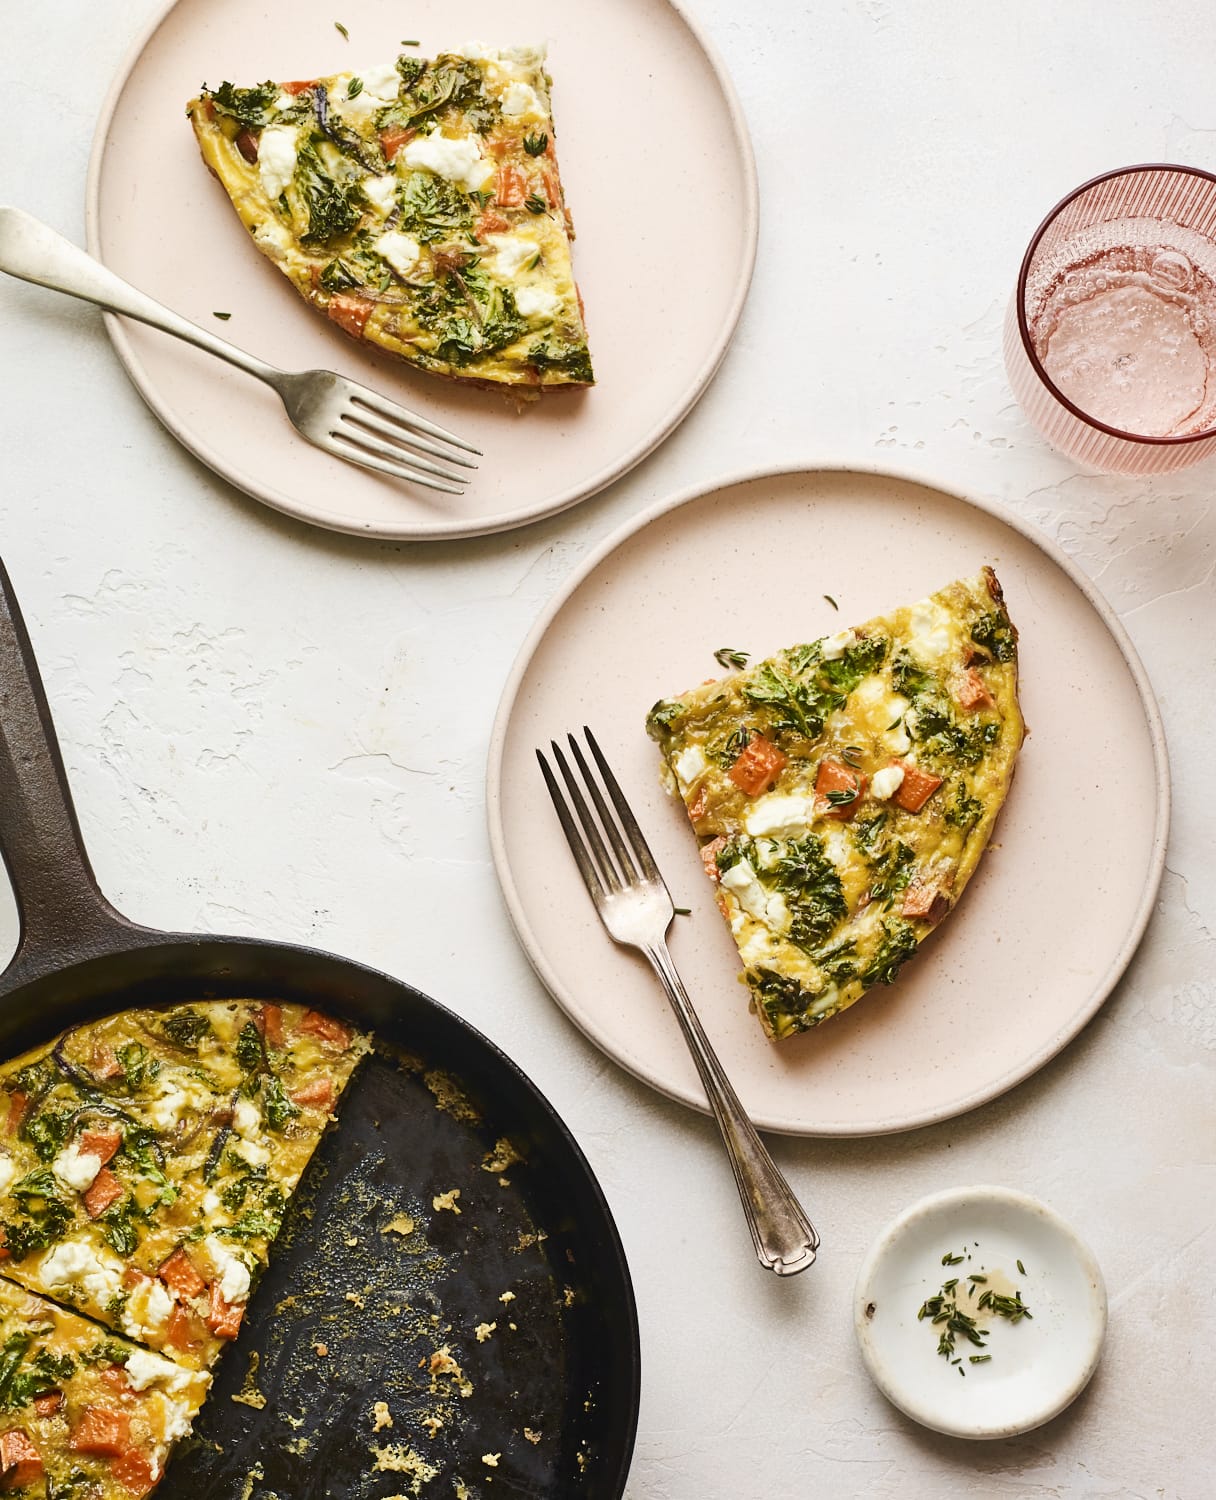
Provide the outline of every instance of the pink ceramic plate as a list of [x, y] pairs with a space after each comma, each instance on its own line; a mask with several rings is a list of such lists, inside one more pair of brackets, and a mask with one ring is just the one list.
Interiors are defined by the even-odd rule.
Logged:
[[[332, 529], [371, 536], [417, 539], [489, 533], [555, 513], [611, 483], [658, 445], [688, 413], [713, 376], [736, 325], [751, 275], [757, 232], [756, 184], [748, 132], [728, 77], [703, 38], [671, 0], [605, 0], [573, 7], [560, 0], [464, 0], [458, 7], [422, 0], [405, 7], [353, 0], [336, 10], [330, 0], [297, 0], [289, 9], [239, 0], [176, 0], [137, 47], [102, 112], [90, 167], [87, 234], [91, 252], [152, 296], [274, 363], [290, 368], [329, 367], [359, 379], [474, 442], [486, 456], [465, 497], [440, 496], [356, 469], [304, 444], [286, 421], [272, 392], [207, 356], [142, 326], [109, 317], [115, 347], [144, 398], [173, 434], [231, 483], [284, 512]], [[586, 305], [598, 386], [589, 392], [558, 393], [522, 409], [503, 395], [459, 388], [361, 348], [304, 304], [284, 277], [253, 248], [226, 196], [202, 164], [183, 106], [203, 83], [308, 77], [395, 57], [404, 38], [417, 39], [423, 56], [477, 39], [490, 46], [548, 41], [563, 176], [578, 232], [574, 264]]]
[[[585, 723], [592, 726], [629, 796], [675, 899], [693, 912], [673, 922], [671, 950], [739, 1095], [760, 1126], [800, 1135], [866, 1135], [901, 1130], [956, 1115], [1002, 1093], [1053, 1057], [1091, 1018], [1128, 963], [1150, 915], [1163, 866], [1168, 820], [1168, 766], [1159, 715], [1148, 680], [1120, 624], [1089, 582], [1052, 544], [1011, 515], [895, 474], [830, 470], [761, 475], [682, 495], [653, 510], [601, 547], [540, 620], [513, 670], [499, 711], [489, 763], [489, 815], [496, 866], [519, 937], [543, 981], [588, 1037], [630, 1071], [676, 1099], [704, 1108], [703, 1095], [673, 1019], [645, 964], [608, 941], [582, 888], [537, 769], [533, 748]], [[1021, 636], [1022, 702], [1031, 731], [995, 839], [959, 906], [891, 988], [872, 991], [854, 1008], [802, 1037], [774, 1045], [748, 1011], [733, 942], [716, 909], [682, 807], [661, 791], [657, 748], [645, 736], [643, 720], [654, 700], [719, 673], [711, 653], [724, 645], [762, 656], [909, 602], [988, 562], [995, 566]]]

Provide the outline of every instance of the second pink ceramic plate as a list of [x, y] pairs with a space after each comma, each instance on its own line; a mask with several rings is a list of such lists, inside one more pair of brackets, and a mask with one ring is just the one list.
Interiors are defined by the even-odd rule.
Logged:
[[[295, 434], [271, 391], [195, 349], [136, 324], [108, 319], [117, 351], [146, 401], [180, 441], [230, 482], [284, 512], [331, 529], [380, 537], [422, 539], [491, 533], [557, 512], [619, 478], [667, 436], [691, 409], [718, 367], [737, 323], [751, 275], [757, 232], [756, 183], [747, 130], [727, 74], [697, 31], [671, 0], [518, 0], [507, 9], [493, 0], [417, 0], [405, 7], [350, 0], [337, 10], [328, 0], [298, 0], [289, 8], [237, 0], [176, 0], [140, 43], [103, 110], [89, 172], [88, 248], [118, 273], [178, 311], [284, 369], [331, 368], [362, 381], [484, 449], [483, 466], [463, 497], [440, 495], [359, 470], [311, 447]], [[584, 298], [598, 385], [590, 391], [556, 393], [529, 405], [429, 377], [349, 339], [304, 304], [285, 278], [256, 251], [223, 192], [204, 167], [183, 109], [202, 84], [307, 78], [394, 59], [406, 39], [425, 57], [477, 40], [490, 47], [547, 42], [563, 177], [576, 225], [575, 270]]]
[[[1004, 1092], [1054, 1056], [1092, 1016], [1126, 968], [1150, 915], [1164, 861], [1169, 801], [1165, 742], [1151, 687], [1122, 627], [1090, 583], [1048, 540], [1009, 514], [896, 474], [829, 470], [764, 474], [681, 496], [657, 508], [601, 547], [545, 613], [523, 651], [504, 693], [491, 750], [489, 805], [494, 858], [511, 915], [531, 962], [561, 1005], [594, 1042], [630, 1071], [676, 1099], [704, 1108], [704, 1097], [674, 1020], [645, 962], [608, 940], [583, 889], [538, 772], [534, 749], [586, 723], [593, 728], [628, 794], [676, 901], [692, 914], [674, 919], [671, 952], [738, 1092], [758, 1125], [807, 1135], [864, 1135], [900, 1130], [956, 1115]], [[644, 732], [645, 713], [656, 700], [719, 673], [712, 652], [726, 645], [760, 657], [912, 601], [987, 563], [995, 566], [1021, 637], [1022, 701], [1030, 732], [991, 847], [957, 909], [890, 989], [874, 989], [853, 1008], [806, 1035], [778, 1044], [767, 1041], [749, 1010], [733, 942], [719, 915], [682, 807], [660, 788], [658, 751]]]

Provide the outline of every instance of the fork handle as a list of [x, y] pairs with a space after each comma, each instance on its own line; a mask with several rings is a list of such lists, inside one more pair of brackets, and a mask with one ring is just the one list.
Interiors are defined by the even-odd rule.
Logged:
[[643, 950], [667, 993], [699, 1073], [725, 1145], [759, 1262], [782, 1277], [795, 1274], [813, 1264], [821, 1240], [777, 1165], [773, 1161], [742, 1106], [700, 1022], [664, 941], [646, 946]]
[[123, 314], [183, 340], [234, 365], [274, 386], [283, 373], [186, 319], [137, 290], [83, 250], [34, 217], [14, 207], [0, 205], [0, 270], [26, 281], [94, 303], [111, 312]]

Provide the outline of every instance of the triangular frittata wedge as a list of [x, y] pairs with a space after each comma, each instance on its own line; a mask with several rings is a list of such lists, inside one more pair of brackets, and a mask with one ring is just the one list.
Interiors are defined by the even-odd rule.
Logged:
[[173, 1445], [188, 1433], [206, 1395], [211, 1377], [149, 1352], [13, 1284], [0, 1282], [0, 1483], [6, 1493], [54, 1497], [93, 1496], [127, 1500], [146, 1495], [160, 1479]]
[[495, 53], [475, 46], [428, 60], [405, 54], [392, 63], [305, 81], [205, 88], [187, 107], [205, 162], [222, 183], [258, 249], [277, 265], [307, 301], [346, 331], [435, 374], [533, 390], [594, 383], [582, 308], [571, 265], [572, 230], [559, 174], [544, 49], [523, 47]]
[[929, 598], [654, 705], [646, 727], [662, 748], [672, 789], [683, 798], [722, 911], [738, 945], [756, 1014], [768, 1036], [780, 1039], [808, 1029], [853, 1004], [875, 983], [887, 983], [958, 900], [979, 860], [1006, 795], [1024, 733], [1017, 693], [1017, 639], [995, 574], [987, 567], [975, 578], [954, 582]]
[[132, 1009], [68, 1031], [55, 1042], [0, 1068], [0, 1275], [79, 1311], [191, 1368], [207, 1369], [238, 1331], [251, 1290], [266, 1263], [286, 1205], [367, 1042], [335, 1019], [301, 1007], [254, 1001], [208, 1001], [159, 1009]]

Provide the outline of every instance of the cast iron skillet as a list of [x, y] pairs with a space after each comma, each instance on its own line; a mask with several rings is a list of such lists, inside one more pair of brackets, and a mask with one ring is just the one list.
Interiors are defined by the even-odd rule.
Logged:
[[[158, 932], [126, 920], [99, 892], [83, 846], [39, 673], [7, 575], [0, 563], [0, 848], [12, 880], [21, 925], [17, 950], [0, 979], [0, 1057], [11, 1057], [71, 1025], [130, 1006], [204, 997], [273, 997], [315, 1006], [372, 1029], [387, 1048], [361, 1066], [302, 1184], [237, 1341], [225, 1354], [195, 1436], [169, 1465], [160, 1497], [381, 1497], [406, 1493], [614, 1500], [623, 1492], [636, 1429], [640, 1376], [636, 1310], [626, 1260], [609, 1210], [583, 1154], [548, 1102], [502, 1052], [451, 1012], [408, 986], [346, 959], [286, 943]], [[433, 1201], [459, 1186], [459, 1216]]]

